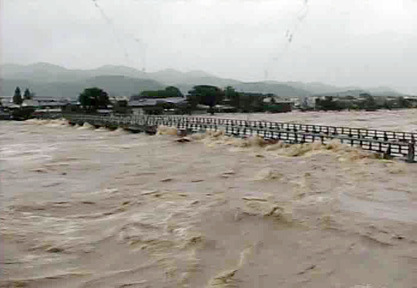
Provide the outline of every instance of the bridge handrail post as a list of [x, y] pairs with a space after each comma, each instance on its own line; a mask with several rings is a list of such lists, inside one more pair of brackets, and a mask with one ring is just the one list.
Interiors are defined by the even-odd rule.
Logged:
[[415, 143], [412, 141], [411, 140], [408, 144], [408, 145], [407, 162], [411, 163], [415, 162]]

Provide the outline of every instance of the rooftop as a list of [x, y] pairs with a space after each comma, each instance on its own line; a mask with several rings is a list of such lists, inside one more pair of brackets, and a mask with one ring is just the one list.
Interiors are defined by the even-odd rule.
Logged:
[[186, 98], [180, 97], [171, 97], [169, 98], [143, 98], [139, 100], [137, 100], [129, 101], [129, 106], [134, 107], [154, 106], [158, 104], [156, 103], [165, 103], [178, 104], [186, 101]]

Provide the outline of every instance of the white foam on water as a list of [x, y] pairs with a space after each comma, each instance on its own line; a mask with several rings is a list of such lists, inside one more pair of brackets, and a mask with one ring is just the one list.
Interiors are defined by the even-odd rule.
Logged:
[[[7, 141], [1, 141], [1, 158], [9, 163], [1, 166], [9, 177], [2, 177], [2, 188], [7, 187], [12, 197], [1, 199], [4, 209], [1, 216], [2, 232], [6, 254], [8, 279], [19, 279], [14, 283], [0, 281], [0, 285], [99, 287], [147, 286], [166, 287], [256, 287], [262, 273], [263, 287], [274, 287], [283, 283], [288, 286], [329, 287], [336, 278], [341, 286], [349, 287], [355, 281], [412, 287], [414, 266], [415, 208], [416, 167], [396, 160], [387, 161], [377, 160], [355, 161], [368, 153], [333, 141], [325, 146], [319, 143], [290, 145], [280, 142], [271, 144], [259, 138], [241, 139], [225, 136], [222, 131], [190, 135], [191, 144], [174, 142], [175, 129], [162, 128], [168, 137], [150, 137], [143, 134], [116, 135], [124, 130], [96, 134], [90, 124], [79, 128], [83, 131], [17, 123], [6, 123], [1, 132]], [[375, 121], [376, 114], [351, 113], [357, 122]], [[315, 114], [317, 118], [308, 115], [302, 117], [319, 121], [336, 118], [341, 123], [336, 113]], [[53, 157], [46, 165], [38, 155]], [[30, 169], [19, 169], [32, 162], [36, 165]], [[279, 117], [263, 114], [259, 118]], [[334, 263], [341, 263], [335, 270]], [[68, 274], [56, 274], [66, 270]]]
[[158, 135], [170, 135], [174, 136], [178, 134], [178, 129], [175, 127], [173, 127], [161, 125], [158, 127], [157, 134]]
[[77, 130], [95, 130], [96, 128], [92, 125], [87, 122], [85, 122], [82, 126], [78, 127], [77, 126]]
[[16, 144], [12, 143], [10, 144], [4, 143], [0, 148], [0, 156], [1, 160], [6, 162], [8, 166], [16, 166], [29, 164], [39, 162], [43, 162], [47, 160], [52, 159], [52, 153], [57, 149], [52, 145], [24, 144]]

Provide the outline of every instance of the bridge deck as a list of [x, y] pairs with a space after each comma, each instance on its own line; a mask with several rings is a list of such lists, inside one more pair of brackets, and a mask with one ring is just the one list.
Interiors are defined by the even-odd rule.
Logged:
[[174, 126], [180, 129], [185, 129], [191, 132], [203, 132], [209, 130], [222, 130], [228, 135], [239, 137], [248, 137], [257, 135], [266, 139], [279, 140], [289, 143], [309, 143], [319, 141], [324, 144], [336, 139], [342, 143], [387, 155], [405, 158], [408, 162], [414, 162], [416, 156], [415, 141], [417, 134], [408, 132], [401, 132], [359, 128], [341, 127], [317, 125], [274, 122], [256, 121], [251, 121], [228, 119], [201, 117], [173, 116], [113, 116], [105, 116], [78, 114], [65, 114], [64, 117], [73, 123], [81, 124], [85, 122], [98, 126], [117, 127], [121, 127], [133, 130], [154, 133], [159, 125]]

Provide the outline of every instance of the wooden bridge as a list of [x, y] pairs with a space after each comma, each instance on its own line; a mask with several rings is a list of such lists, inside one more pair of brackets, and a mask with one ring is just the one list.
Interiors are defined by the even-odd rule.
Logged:
[[174, 115], [150, 116], [152, 115], [128, 116], [106, 116], [79, 114], [65, 114], [63, 115], [70, 123], [81, 125], [86, 122], [97, 127], [103, 126], [110, 128], [115, 128], [120, 127], [135, 132], [146, 132], [150, 134], [156, 133], [158, 126], [162, 125], [169, 126], [173, 126], [188, 133], [223, 130], [226, 135], [241, 137], [259, 136], [268, 140], [279, 140], [284, 142], [293, 144], [298, 143], [310, 143], [318, 141], [324, 144], [336, 139], [342, 143], [383, 154], [389, 156], [401, 157], [408, 162], [414, 162], [416, 155], [416, 145], [417, 133], [403, 132], [358, 128], [317, 125], [275, 122], [239, 120], [204, 117], [197, 117]]

